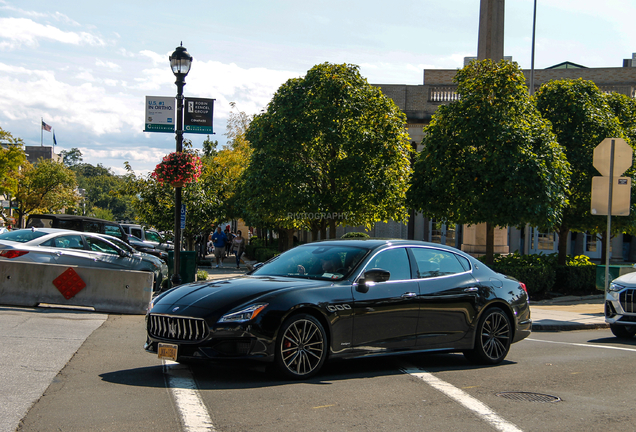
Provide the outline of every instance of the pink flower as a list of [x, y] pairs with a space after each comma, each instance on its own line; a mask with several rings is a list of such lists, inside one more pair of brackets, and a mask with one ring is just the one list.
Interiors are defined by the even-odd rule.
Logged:
[[202, 163], [200, 157], [189, 151], [183, 152], [174, 152], [167, 155], [162, 159], [162, 162], [157, 165], [151, 176], [161, 184], [167, 183], [169, 184], [178, 182], [186, 184], [197, 181], [201, 174], [202, 168]]

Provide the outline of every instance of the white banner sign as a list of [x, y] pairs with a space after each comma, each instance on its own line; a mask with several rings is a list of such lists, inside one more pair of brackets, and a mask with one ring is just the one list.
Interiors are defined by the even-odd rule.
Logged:
[[175, 97], [168, 97], [146, 96], [145, 125], [144, 132], [167, 132], [174, 133], [175, 129], [175, 122], [176, 116], [175, 101]]

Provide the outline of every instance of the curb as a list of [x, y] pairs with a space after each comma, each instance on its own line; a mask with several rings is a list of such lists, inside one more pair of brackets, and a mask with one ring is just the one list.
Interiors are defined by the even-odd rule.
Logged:
[[583, 330], [606, 329], [610, 328], [608, 323], [592, 323], [588, 324], [578, 323], [573, 323], [571, 324], [533, 324], [531, 331], [536, 332], [547, 332], [564, 331]]

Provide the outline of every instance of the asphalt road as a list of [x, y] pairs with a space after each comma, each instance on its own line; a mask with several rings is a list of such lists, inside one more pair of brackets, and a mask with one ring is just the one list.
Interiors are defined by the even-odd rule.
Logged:
[[[197, 364], [187, 367], [163, 363], [141, 349], [145, 336], [142, 316], [111, 315], [106, 318], [98, 314], [2, 308], [0, 322], [3, 346], [12, 345], [2, 353], [2, 382], [10, 382], [10, 388], [1, 387], [1, 431], [86, 431], [382, 431], [555, 431], [635, 430], [636, 340], [620, 341], [604, 330], [535, 333], [528, 339], [513, 346], [506, 361], [497, 367], [473, 367], [457, 354], [413, 355], [344, 361], [328, 364], [320, 376], [306, 382], [280, 381], [262, 367], [239, 364]], [[38, 387], [47, 389], [27, 412], [15, 414], [10, 403], [12, 394], [38, 394]], [[81, 344], [82, 337], [72, 334], [90, 323], [95, 329]], [[55, 359], [58, 350], [51, 345], [65, 346], [68, 361]], [[15, 357], [7, 357], [14, 346], [22, 346]], [[59, 373], [51, 377], [61, 361], [66, 364]], [[19, 426], [15, 416], [23, 418]], [[6, 336], [14, 332], [23, 336]], [[521, 392], [499, 395], [503, 392]], [[7, 412], [13, 420], [7, 421]]]

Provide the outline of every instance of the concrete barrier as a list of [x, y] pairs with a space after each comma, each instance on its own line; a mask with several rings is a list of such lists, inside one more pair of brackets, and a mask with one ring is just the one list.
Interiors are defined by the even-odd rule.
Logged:
[[[149, 272], [109, 269], [100, 269], [84, 267], [18, 262], [13, 262], [2, 260], [0, 264], [0, 304], [16, 306], [25, 306], [34, 307], [41, 303], [64, 305], [93, 307], [96, 311], [116, 313], [135, 314], [144, 314], [152, 295], [153, 279], [153, 274]], [[75, 279], [79, 276], [86, 286], [71, 297], [68, 290], [63, 294], [56, 286], [53, 281], [61, 277], [70, 267], [76, 274]]]

